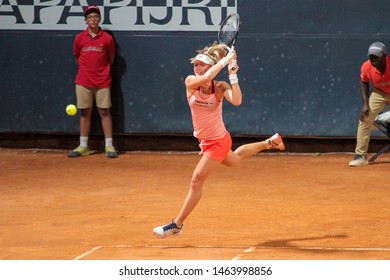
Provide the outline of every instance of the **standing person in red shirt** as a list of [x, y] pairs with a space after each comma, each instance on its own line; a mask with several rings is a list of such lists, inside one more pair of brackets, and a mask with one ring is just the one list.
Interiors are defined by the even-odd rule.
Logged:
[[[386, 48], [384, 44], [380, 42], [374, 42], [369, 46], [368, 53], [369, 59], [363, 63], [361, 70], [360, 91], [362, 98], [363, 105], [360, 114], [360, 119], [357, 134], [357, 142], [355, 150], [355, 158], [349, 162], [349, 166], [354, 167], [367, 165], [369, 162], [367, 156], [370, 138], [370, 129], [375, 120], [378, 115], [390, 101], [390, 58], [386, 54]], [[369, 90], [369, 82], [372, 86], [372, 91]]]
[[110, 109], [112, 105], [111, 100], [111, 84], [112, 80], [110, 72], [115, 56], [116, 49], [114, 40], [111, 35], [101, 29], [99, 25], [101, 20], [99, 7], [95, 6], [88, 6], [85, 11], [85, 21], [88, 26], [87, 29], [77, 35], [74, 41], [73, 50], [78, 68], [78, 73], [75, 80], [76, 87], [77, 105], [81, 112], [80, 119], [80, 145], [67, 155], [72, 158], [89, 155], [88, 141], [91, 123], [91, 117], [94, 100], [100, 116], [105, 139], [105, 149], [107, 157], [115, 159], [118, 155], [113, 145], [113, 130], [112, 119]]

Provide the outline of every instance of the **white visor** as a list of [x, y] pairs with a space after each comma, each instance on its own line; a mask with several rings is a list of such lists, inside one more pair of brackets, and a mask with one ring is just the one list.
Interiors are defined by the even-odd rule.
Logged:
[[210, 65], [214, 65], [214, 61], [208, 56], [203, 54], [198, 54], [191, 62], [192, 64], [196, 62], [194, 61], [201, 61], [205, 63], [206, 64]]

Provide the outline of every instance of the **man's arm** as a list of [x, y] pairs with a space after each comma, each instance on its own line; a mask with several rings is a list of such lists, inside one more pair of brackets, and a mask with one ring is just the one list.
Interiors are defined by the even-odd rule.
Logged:
[[111, 66], [114, 62], [115, 58], [115, 54], [111, 55], [109, 55], [109, 63]]
[[76, 65], [79, 66], [79, 60], [78, 62], [79, 56], [74, 56]]
[[368, 116], [370, 110], [369, 103], [369, 83], [367, 82], [363, 82], [361, 79], [360, 84], [360, 91], [362, 99], [362, 108], [360, 114], [360, 119], [361, 121], [366, 117]]

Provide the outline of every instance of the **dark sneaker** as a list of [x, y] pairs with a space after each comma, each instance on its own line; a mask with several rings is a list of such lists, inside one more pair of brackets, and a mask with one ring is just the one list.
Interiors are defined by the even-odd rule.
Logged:
[[179, 228], [176, 223], [172, 220], [172, 223], [157, 227], [153, 230], [155, 236], [161, 238], [165, 238], [172, 235], [176, 235], [180, 234], [183, 225]]
[[369, 162], [366, 156], [362, 155], [356, 155], [354, 159], [353, 160], [349, 162], [349, 166], [353, 167], [364, 166], [369, 164]]
[[72, 151], [68, 154], [68, 157], [73, 158], [84, 156], [86, 156], [90, 154], [89, 148], [87, 147], [82, 146], [78, 146], [77, 148]]
[[108, 158], [116, 158], [118, 157], [118, 153], [117, 152], [113, 146], [106, 146], [105, 149], [106, 154]]

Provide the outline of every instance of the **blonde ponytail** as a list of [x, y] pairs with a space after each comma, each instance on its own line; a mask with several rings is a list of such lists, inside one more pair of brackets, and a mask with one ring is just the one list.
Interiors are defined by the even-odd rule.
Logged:
[[[228, 46], [225, 44], [219, 44], [216, 42], [215, 41], [211, 47], [206, 46], [204, 49], [200, 50], [197, 51], [198, 54], [202, 54], [206, 55], [214, 61], [214, 65], [227, 55], [228, 51], [227, 52]], [[193, 57], [192, 60], [194, 59]]]

